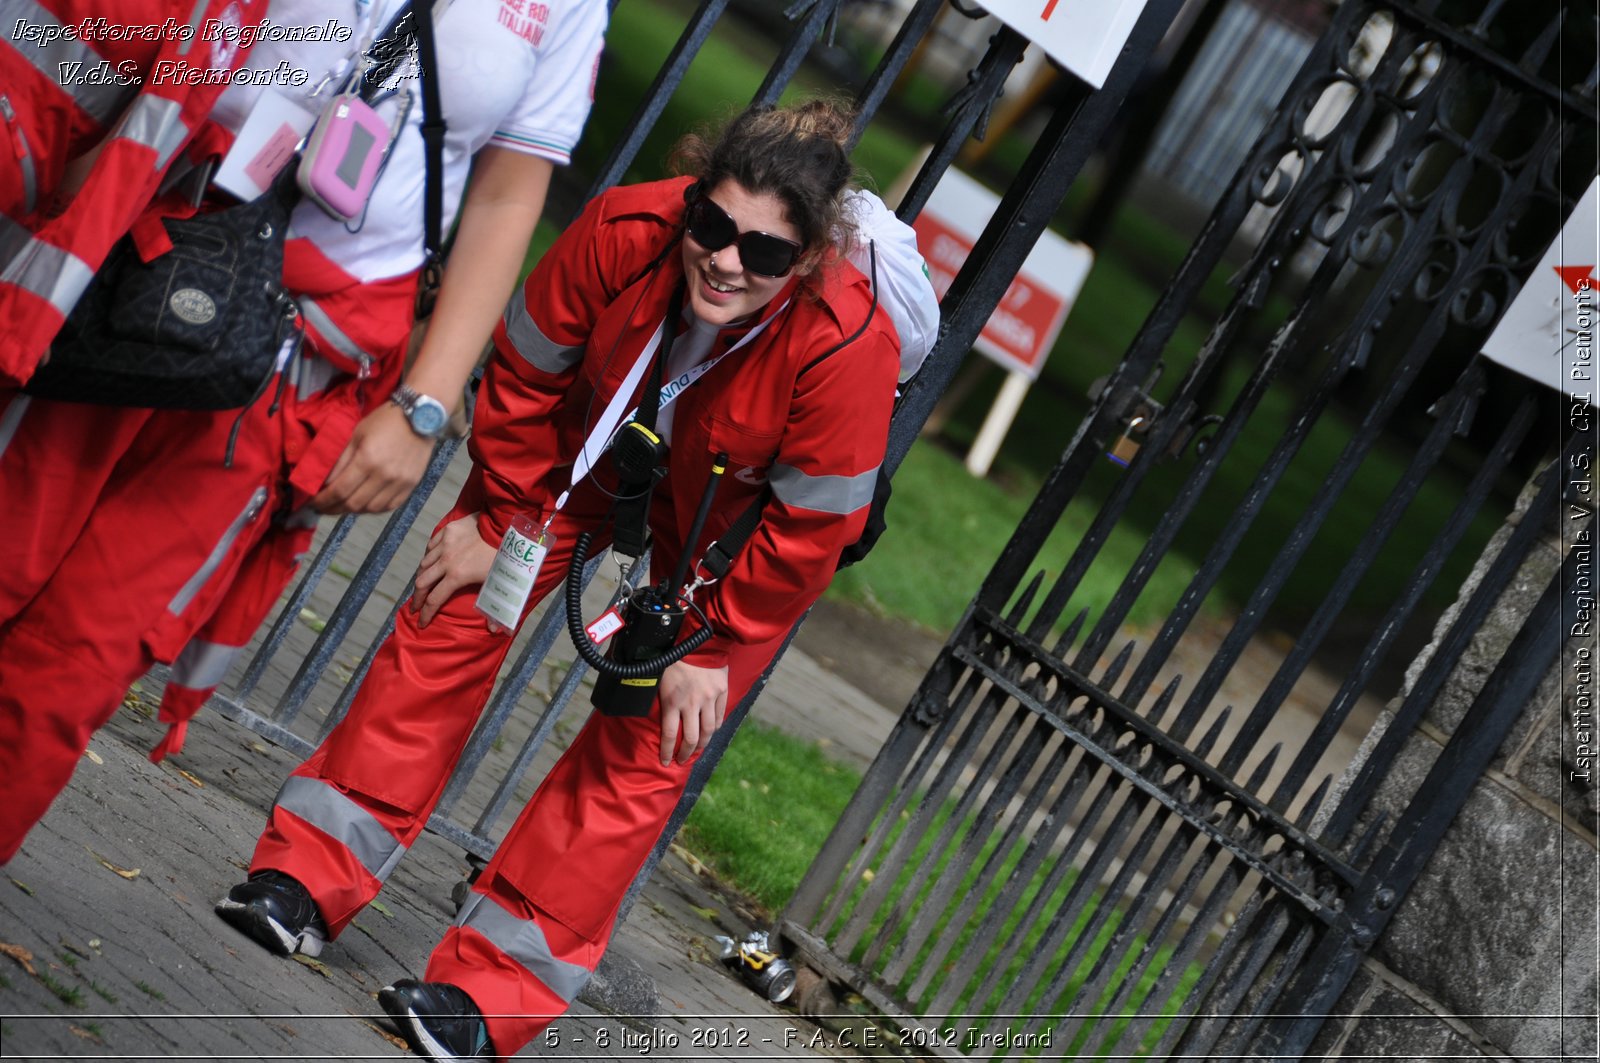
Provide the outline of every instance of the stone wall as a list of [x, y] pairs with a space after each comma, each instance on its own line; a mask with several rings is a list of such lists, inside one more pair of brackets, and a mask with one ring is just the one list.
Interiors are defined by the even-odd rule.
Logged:
[[[1595, 640], [1592, 633], [1567, 640], [1564, 655], [1546, 677], [1344, 995], [1316, 1042], [1314, 1056], [1419, 1059], [1431, 1056], [1543, 1060], [1596, 1058], [1597, 928], [1597, 792], [1592, 758], [1586, 765], [1573, 713], [1587, 713], [1587, 744], [1594, 745]], [[1403, 811], [1532, 606], [1546, 587], [1582, 522], [1562, 503], [1564, 528], [1548, 527], [1455, 669], [1451, 679], [1373, 796], [1370, 813], [1394, 817]], [[1524, 512], [1533, 492], [1529, 487], [1508, 524], [1493, 540], [1460, 595], [1464, 602]], [[1422, 669], [1431, 645], [1409, 672], [1408, 688]], [[1436, 639], [1454, 618], [1452, 609], [1436, 628]], [[1368, 740], [1369, 748], [1388, 720], [1387, 713]]]

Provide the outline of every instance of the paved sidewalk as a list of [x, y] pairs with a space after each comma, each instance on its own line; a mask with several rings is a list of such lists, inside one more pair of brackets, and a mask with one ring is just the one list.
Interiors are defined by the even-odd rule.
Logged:
[[[214, 917], [210, 906], [241, 876], [273, 795], [294, 762], [288, 754], [211, 712], [194, 722], [184, 754], [156, 767], [143, 757], [165, 729], [126, 708], [95, 740], [69, 788], [0, 876], [0, 1010], [0, 1058], [372, 1059], [409, 1057], [375, 1003], [377, 991], [395, 977], [420, 973], [428, 952], [454, 914], [449, 891], [466, 869], [460, 849], [424, 834], [376, 903], [318, 961], [286, 960], [268, 954]], [[706, 1059], [853, 1057], [832, 1046], [833, 1037], [789, 1008], [772, 1007], [729, 974], [716, 959], [713, 934], [743, 935], [751, 919], [674, 855], [661, 868], [619, 932], [606, 963], [577, 1006], [525, 1057]], [[806, 734], [825, 717], [831, 739], [851, 760], [866, 760], [895, 718], [795, 649], [774, 679], [758, 715]], [[147, 679], [142, 700], [155, 701]]]

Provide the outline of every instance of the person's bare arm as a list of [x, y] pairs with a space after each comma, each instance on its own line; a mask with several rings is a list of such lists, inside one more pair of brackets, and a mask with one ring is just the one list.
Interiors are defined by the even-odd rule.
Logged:
[[[553, 167], [549, 160], [508, 149], [486, 148], [479, 154], [438, 300], [419, 354], [404, 380], [409, 386], [450, 406], [462, 391], [511, 294], [543, 207]], [[382, 512], [399, 506], [422, 477], [434, 444], [413, 432], [400, 408], [388, 402], [363, 418], [312, 505], [323, 513]]]

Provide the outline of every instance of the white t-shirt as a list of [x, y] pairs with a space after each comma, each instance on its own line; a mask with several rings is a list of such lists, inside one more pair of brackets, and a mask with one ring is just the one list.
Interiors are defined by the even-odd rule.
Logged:
[[[445, 121], [442, 233], [448, 233], [463, 193], [472, 156], [485, 145], [521, 151], [562, 164], [568, 162], [589, 111], [607, 16], [606, 0], [438, 0], [434, 7], [441, 104]], [[408, 118], [374, 190], [360, 229], [329, 216], [313, 203], [303, 202], [293, 213], [290, 236], [308, 238], [331, 260], [362, 283], [415, 271], [422, 263], [425, 151], [420, 132], [424, 109], [419, 82], [406, 75], [415, 55], [399, 68], [412, 97]], [[249, 54], [248, 68], [270, 70], [282, 63], [307, 70], [312, 76], [303, 87], [277, 85], [272, 88], [318, 112], [339, 86], [369, 35], [382, 34], [405, 0], [273, 0], [266, 19], [276, 26], [341, 24], [354, 30], [348, 42], [260, 40]], [[236, 84], [223, 94], [213, 114], [225, 125], [238, 130], [263, 88]], [[392, 98], [377, 105], [379, 115], [392, 119], [400, 102]]]

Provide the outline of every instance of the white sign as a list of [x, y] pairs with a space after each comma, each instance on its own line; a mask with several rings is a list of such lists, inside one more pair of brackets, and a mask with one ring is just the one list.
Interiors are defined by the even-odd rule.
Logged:
[[1482, 348], [1485, 356], [1526, 376], [1571, 395], [1593, 402], [1596, 376], [1595, 340], [1597, 317], [1597, 265], [1600, 261], [1600, 177], [1591, 185]]
[[1040, 46], [1052, 58], [1096, 89], [1101, 88], [1145, 4], [1145, 0], [984, 0], [983, 7], [1030, 41]]
[[[1001, 365], [1036, 379], [1093, 262], [1093, 250], [1045, 229], [974, 344], [974, 348]], [[945, 172], [913, 226], [935, 291], [942, 298], [1000, 202], [998, 196], [967, 175], [951, 168]]]

